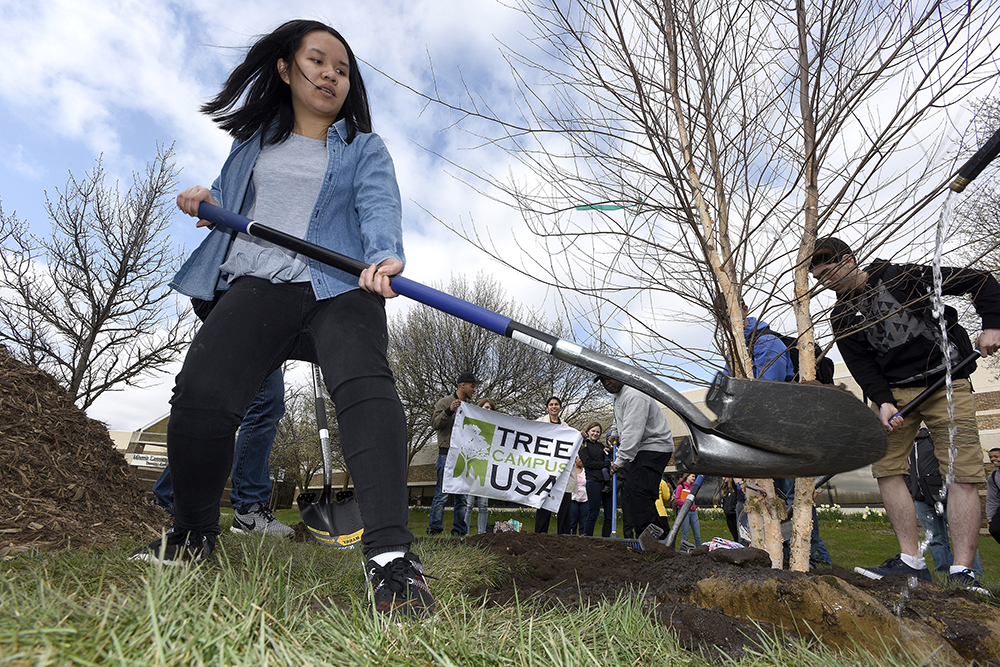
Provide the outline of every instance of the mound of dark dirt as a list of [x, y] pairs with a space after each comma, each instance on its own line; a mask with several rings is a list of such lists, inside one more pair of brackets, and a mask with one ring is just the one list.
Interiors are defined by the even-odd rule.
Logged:
[[994, 664], [1000, 654], [1000, 606], [995, 602], [966, 591], [944, 590], [925, 582], [913, 588], [901, 577], [874, 582], [835, 566], [807, 574], [771, 569], [768, 554], [755, 549], [709, 550], [705, 546], [686, 556], [666, 548], [655, 553], [635, 550], [616, 540], [524, 533], [498, 533], [467, 538], [466, 542], [500, 556], [511, 576], [497, 587], [482, 585], [469, 593], [491, 605], [508, 605], [515, 597], [547, 606], [574, 607], [627, 595], [641, 595], [653, 616], [676, 632], [682, 646], [717, 661], [721, 656], [742, 657], [748, 650], [788, 639], [809, 643], [818, 641], [839, 649], [854, 650], [855, 646], [878, 655], [901, 645], [916, 653], [935, 653], [942, 664]]
[[64, 389], [49, 375], [12, 358], [5, 347], [0, 347], [0, 478], [0, 557], [33, 548], [109, 544], [123, 535], [158, 531], [163, 524], [164, 514], [145, 500], [143, 491], [121, 453], [115, 450], [105, 425], [88, 417], [69, 400]]

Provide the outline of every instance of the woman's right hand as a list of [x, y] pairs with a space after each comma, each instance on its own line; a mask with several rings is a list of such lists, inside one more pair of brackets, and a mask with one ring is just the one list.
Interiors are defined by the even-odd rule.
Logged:
[[[193, 186], [181, 192], [177, 197], [177, 204], [179, 209], [185, 213], [193, 217], [199, 217], [198, 212], [199, 205], [203, 202], [207, 202], [212, 204], [218, 206], [218, 203], [211, 194], [210, 190], [201, 186]], [[195, 227], [204, 227], [212, 224], [209, 220], [199, 219]]]

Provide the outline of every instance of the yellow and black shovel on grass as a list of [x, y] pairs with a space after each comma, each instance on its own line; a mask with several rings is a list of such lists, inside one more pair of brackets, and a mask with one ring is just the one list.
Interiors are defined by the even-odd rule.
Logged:
[[353, 493], [349, 491], [339, 491], [334, 495], [332, 491], [332, 460], [321, 373], [319, 365], [312, 365], [317, 426], [319, 431], [323, 462], [324, 478], [324, 488], [318, 500], [315, 493], [303, 493], [298, 496], [297, 501], [301, 519], [315, 539], [325, 545], [337, 548], [350, 549], [360, 542], [364, 529], [361, 514]]

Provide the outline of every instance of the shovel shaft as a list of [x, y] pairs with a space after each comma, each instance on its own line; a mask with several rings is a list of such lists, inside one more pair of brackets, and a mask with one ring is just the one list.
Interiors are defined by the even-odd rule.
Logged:
[[[611, 518], [612, 522], [612, 526], [611, 537], [617, 537], [617, 499], [618, 495], [617, 490], [617, 472], [611, 473], [612, 489], [612, 514]], [[617, 445], [613, 443], [613, 460], [616, 460], [617, 456]], [[606, 516], [605, 521], [609, 520]]]
[[324, 489], [328, 494], [332, 484], [332, 458], [325, 404], [322, 386], [322, 377], [320, 367], [313, 363], [312, 368], [315, 406], [315, 411], [320, 440], [323, 463], [324, 481]]
[[[397, 293], [496, 333], [528, 345], [578, 367], [619, 380], [656, 398], [690, 424], [703, 430], [711, 430], [711, 421], [683, 396], [651, 374], [628, 364], [612, 359], [574, 343], [527, 326], [502, 315], [408, 279], [400, 275], [392, 277], [392, 289]], [[198, 215], [203, 219], [270, 242], [359, 277], [369, 265], [363, 262], [271, 228], [206, 202], [201, 202]]]
[[[944, 385], [947, 379], [946, 375], [943, 375], [930, 385], [915, 398], [908, 403], [895, 414], [892, 419], [898, 416], [905, 417], [918, 407], [932, 395], [941, 389]], [[968, 356], [956, 364], [951, 370], [952, 376], [976, 361], [981, 355], [977, 348]]]

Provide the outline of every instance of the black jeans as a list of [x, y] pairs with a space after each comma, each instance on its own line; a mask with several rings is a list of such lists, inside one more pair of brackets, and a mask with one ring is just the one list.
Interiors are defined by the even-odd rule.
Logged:
[[655, 504], [659, 494], [659, 485], [662, 474], [671, 457], [672, 452], [638, 451], [633, 461], [629, 462], [626, 469], [627, 480], [624, 491], [626, 508], [631, 517], [631, 524], [634, 528], [636, 536], [640, 535], [650, 523], [656, 523], [661, 526], [667, 524], [666, 530], [670, 530], [666, 520], [659, 517]]
[[388, 336], [383, 298], [359, 289], [317, 302], [310, 283], [274, 284], [262, 279], [247, 277], [234, 281], [207, 318], [194, 339], [176, 381], [167, 436], [168, 456], [173, 478], [175, 529], [219, 533], [219, 500], [232, 465], [235, 430], [265, 378], [289, 358], [319, 363], [328, 389], [336, 408], [341, 444], [365, 526], [363, 541], [366, 556], [393, 550], [405, 551], [414, 538], [407, 527], [407, 435], [405, 417], [386, 358]]
[[612, 516], [612, 510], [613, 498], [611, 493], [603, 493], [604, 486], [609, 483], [599, 480], [587, 480], [586, 487], [588, 496], [587, 505], [587, 515], [582, 534], [589, 536], [593, 536], [602, 506], [604, 510], [604, 520], [602, 528], [602, 537], [609, 537], [616, 522], [617, 518]]

